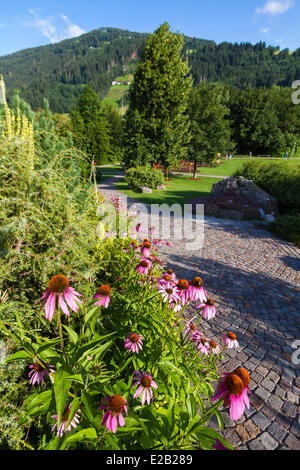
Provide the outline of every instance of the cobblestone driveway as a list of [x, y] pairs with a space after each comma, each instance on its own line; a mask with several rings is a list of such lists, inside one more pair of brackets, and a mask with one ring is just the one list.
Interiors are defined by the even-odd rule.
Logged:
[[[214, 298], [220, 314], [211, 321], [201, 323], [203, 333], [208, 338], [217, 342], [224, 331], [232, 331], [236, 333], [240, 346], [237, 350], [227, 350], [221, 371], [231, 371], [241, 365], [251, 373], [251, 384], [250, 407], [239, 422], [235, 423], [231, 421], [227, 410], [223, 409], [222, 413], [225, 425], [222, 435], [237, 449], [264, 450], [287, 449], [300, 450], [300, 420], [299, 416], [300, 378], [300, 365], [293, 364], [292, 355], [295, 351], [292, 346], [300, 337], [300, 250], [289, 243], [279, 239], [262, 228], [258, 228], [250, 223], [207, 218], [205, 222], [204, 245], [202, 249], [186, 251], [184, 241], [172, 240], [173, 246], [160, 250], [169, 268], [173, 269], [178, 277], [190, 280], [197, 275], [201, 276], [209, 296]], [[99, 188], [103, 194], [121, 195], [112, 189], [116, 178], [104, 182]], [[218, 429], [217, 422], [210, 421], [210, 425]]]

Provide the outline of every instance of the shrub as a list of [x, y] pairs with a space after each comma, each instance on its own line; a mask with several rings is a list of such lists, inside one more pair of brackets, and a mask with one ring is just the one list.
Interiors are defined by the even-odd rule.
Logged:
[[285, 161], [279, 162], [261, 162], [253, 161], [244, 163], [242, 168], [239, 174], [253, 181], [258, 186], [266, 191], [271, 195], [276, 198], [280, 209], [281, 211], [300, 212], [300, 164], [296, 167], [288, 167]]
[[277, 216], [275, 222], [269, 223], [268, 227], [271, 232], [288, 241], [294, 244], [300, 248], [300, 217], [292, 216], [287, 216], [283, 217]]
[[128, 169], [126, 173], [125, 179], [131, 189], [136, 190], [140, 187], [148, 187], [152, 189], [156, 189], [156, 187], [164, 183], [164, 177], [163, 172], [159, 170], [147, 165], [146, 166], [133, 168]]

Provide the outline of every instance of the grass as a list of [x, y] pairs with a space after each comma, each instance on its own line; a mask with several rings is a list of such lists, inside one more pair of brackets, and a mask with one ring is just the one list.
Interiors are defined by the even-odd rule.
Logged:
[[[243, 164], [248, 161], [253, 161], [255, 158], [245, 158], [241, 159], [233, 159], [229, 161], [226, 161], [217, 167], [212, 168], [206, 167], [197, 169], [197, 173], [201, 175], [201, 174], [205, 174], [223, 176], [233, 176], [236, 172], [240, 170]], [[300, 160], [294, 160], [290, 159], [285, 162], [288, 166], [295, 166], [300, 165]], [[274, 160], [278, 161], [282, 161], [284, 159], [265, 159], [264, 161]], [[257, 161], [262, 161], [263, 159], [257, 157]]]
[[174, 175], [170, 180], [165, 182], [166, 190], [155, 190], [150, 194], [143, 194], [132, 191], [124, 180], [123, 180], [115, 185], [116, 189], [117, 189], [126, 195], [147, 204], [161, 204], [165, 203], [170, 206], [174, 204], [179, 204], [182, 206], [197, 198], [208, 197], [211, 191], [212, 185], [221, 180], [218, 178], [201, 178], [201, 180], [191, 180], [188, 176]]

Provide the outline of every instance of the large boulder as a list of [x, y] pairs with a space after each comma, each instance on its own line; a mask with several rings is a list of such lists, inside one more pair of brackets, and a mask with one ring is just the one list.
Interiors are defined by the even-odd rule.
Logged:
[[246, 199], [259, 206], [264, 210], [264, 212], [269, 214], [274, 215], [277, 209], [276, 199], [260, 188], [252, 181], [239, 176], [236, 177], [230, 177], [223, 180], [217, 183], [213, 184], [211, 194], [212, 198], [218, 198], [227, 195], [232, 195], [235, 197], [241, 197], [242, 199]]

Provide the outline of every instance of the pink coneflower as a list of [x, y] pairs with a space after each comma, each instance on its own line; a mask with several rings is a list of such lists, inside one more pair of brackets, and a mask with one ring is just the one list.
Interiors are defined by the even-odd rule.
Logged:
[[139, 348], [141, 351], [143, 347], [143, 343], [142, 340], [143, 336], [136, 333], [130, 333], [125, 340], [125, 348], [129, 350], [127, 351], [133, 352], [137, 354], [139, 353]]
[[[69, 417], [71, 407], [71, 403], [70, 405], [66, 404], [65, 409], [63, 413], [60, 426], [58, 428], [57, 435], [58, 437], [62, 437], [64, 433], [66, 433], [70, 432], [72, 427], [76, 428], [79, 422], [80, 416], [80, 410], [77, 410], [77, 412], [69, 424], [67, 428], [66, 427]], [[54, 431], [58, 424], [58, 415], [54, 415], [50, 417], [56, 420], [56, 422], [50, 431]]]
[[152, 240], [152, 242], [155, 246], [160, 247], [162, 244], [163, 243], [162, 240], [154, 239], [156, 240]]
[[155, 227], [150, 227], [148, 231], [150, 238], [154, 236], [156, 232], [156, 231]]
[[152, 265], [151, 261], [145, 259], [141, 259], [140, 263], [136, 266], [136, 268], [139, 274], [146, 275], [148, 275], [149, 271], [150, 268], [151, 270]]
[[138, 223], [136, 226], [136, 232], [140, 232], [141, 230], [141, 223]]
[[102, 306], [105, 308], [107, 308], [110, 302], [110, 298], [111, 290], [110, 286], [106, 285], [101, 285], [103, 286], [100, 286], [97, 292], [94, 296], [93, 298], [98, 300], [95, 303], [95, 305]]
[[183, 279], [182, 279], [180, 280], [179, 280], [177, 284], [176, 284], [180, 292], [180, 294], [181, 300], [183, 305], [186, 305], [188, 302], [190, 298], [189, 295], [189, 284], [187, 280]]
[[153, 397], [152, 387], [156, 389], [158, 388], [158, 387], [155, 381], [153, 380], [151, 375], [144, 372], [140, 373], [139, 371], [135, 371], [136, 376], [132, 380], [137, 382], [132, 386], [134, 387], [139, 385], [134, 395], [134, 398], [138, 398], [141, 393], [142, 393], [142, 404], [143, 406], [146, 400], [147, 400], [148, 405], [149, 405]]
[[55, 312], [56, 304], [56, 300], [58, 296], [59, 305], [61, 309], [66, 315], [70, 317], [68, 305], [76, 314], [79, 308], [78, 304], [83, 302], [77, 298], [82, 296], [74, 288], [70, 287], [68, 279], [63, 275], [55, 275], [49, 282], [48, 287], [42, 297], [37, 303], [43, 300], [42, 306], [40, 312], [45, 305], [45, 316], [47, 320], [52, 321]]
[[239, 346], [239, 344], [236, 338], [237, 338], [235, 334], [232, 332], [228, 332], [227, 334], [223, 336], [223, 340], [226, 346], [230, 349], [234, 348], [238, 348]]
[[217, 354], [217, 355], [221, 353], [221, 349], [220, 348], [214, 341], [210, 341], [209, 343], [210, 349], [210, 354]]
[[201, 352], [207, 356], [209, 355], [209, 347], [210, 349], [209, 342], [203, 337], [201, 337], [198, 335], [193, 334], [192, 337], [192, 341], [195, 342], [196, 342], [196, 346], [200, 351]]
[[195, 277], [191, 282], [189, 285], [188, 292], [189, 297], [191, 301], [200, 301], [201, 303], [206, 302], [207, 296], [206, 290], [203, 287], [203, 280], [199, 277]]
[[147, 258], [150, 257], [150, 250], [152, 245], [151, 244], [149, 241], [144, 241], [141, 247], [141, 252], [142, 256]]
[[196, 325], [189, 323], [191, 322], [186, 321], [186, 325], [184, 330], [183, 333], [185, 335], [189, 335], [193, 342], [199, 342], [202, 337], [202, 333], [200, 333], [197, 329]]
[[200, 304], [195, 308], [203, 308], [202, 313], [202, 317], [207, 320], [210, 320], [214, 318], [218, 313], [218, 311], [215, 305], [214, 304], [214, 300], [211, 298], [207, 298], [206, 302]]
[[180, 292], [177, 287], [173, 284], [169, 282], [159, 286], [158, 290], [161, 295], [163, 302], [176, 303], [180, 302]]
[[116, 433], [118, 425], [118, 420], [121, 427], [125, 426], [125, 421], [122, 414], [124, 410], [127, 416], [127, 402], [122, 396], [118, 395], [114, 395], [103, 399], [103, 404], [98, 408], [101, 410], [107, 409], [103, 416], [101, 424], [103, 427], [106, 423], [106, 427], [109, 431], [113, 431], [114, 435]]
[[27, 376], [31, 377], [30, 380], [30, 384], [33, 385], [37, 382], [38, 385], [45, 382], [45, 377], [47, 377], [50, 373], [54, 373], [55, 372], [54, 367], [48, 364], [46, 368], [42, 367], [38, 362], [34, 362], [36, 363], [30, 365], [29, 368], [32, 369]]
[[230, 418], [234, 421], [239, 420], [243, 414], [245, 409], [245, 405], [249, 410], [250, 406], [247, 392], [250, 381], [249, 373], [245, 369], [241, 368], [237, 368], [233, 373], [227, 373], [223, 375], [219, 381], [215, 395], [212, 398], [212, 402], [224, 396], [224, 405], [227, 406], [231, 405], [230, 412]]
[[168, 269], [165, 274], [171, 277], [171, 278], [173, 282], [177, 282], [176, 276], [173, 270], [172, 269]]
[[165, 273], [162, 276], [162, 277], [157, 278], [158, 286], [159, 287], [165, 286], [167, 284], [173, 283], [172, 277], [169, 275]]

